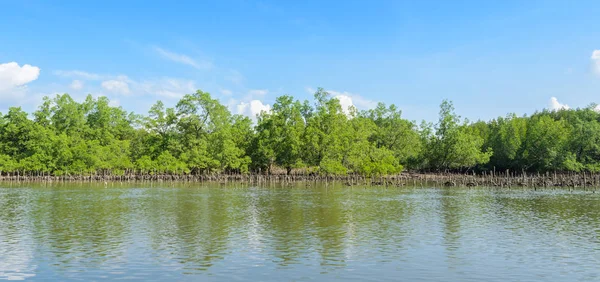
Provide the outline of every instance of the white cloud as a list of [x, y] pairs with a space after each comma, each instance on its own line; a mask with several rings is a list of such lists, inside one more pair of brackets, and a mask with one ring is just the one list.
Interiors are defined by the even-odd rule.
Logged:
[[30, 99], [26, 96], [30, 95], [28, 92], [27, 84], [38, 79], [40, 72], [40, 68], [26, 64], [20, 67], [16, 62], [10, 62], [8, 63], [0, 64], [0, 105], [5, 106], [9, 103], [11, 104], [15, 101], [22, 103]]
[[0, 91], [9, 90], [26, 85], [26, 84], [38, 79], [40, 72], [40, 67], [32, 66], [27, 64], [20, 66], [15, 62], [10, 62], [8, 63], [0, 64]]
[[198, 89], [196, 86], [194, 81], [190, 80], [181, 79], [173, 78], [161, 78], [163, 79], [143, 81], [136, 86], [140, 88], [140, 90], [146, 93], [164, 97], [167, 98], [180, 98], [186, 94], [194, 93]]
[[194, 81], [183, 79], [164, 77], [140, 80], [132, 79], [125, 75], [100, 75], [83, 71], [74, 70], [76, 71], [55, 71], [54, 74], [64, 77], [76, 77], [80, 80], [73, 80], [69, 87], [76, 90], [81, 89], [84, 85], [84, 81], [89, 80], [102, 80], [100, 85], [104, 91], [118, 94], [129, 95], [152, 95], [164, 97], [169, 99], [180, 98], [185, 94], [194, 93], [197, 89]]
[[[357, 94], [351, 93], [346, 91], [324, 90], [328, 93], [333, 97], [339, 99], [343, 109], [345, 113], [349, 113], [348, 109], [350, 106], [354, 106], [358, 109], [371, 109], [377, 107], [377, 102], [363, 97]], [[312, 94], [316, 92], [316, 89], [309, 87], [305, 87], [305, 92]]]
[[348, 107], [354, 106], [358, 109], [371, 109], [377, 107], [377, 102], [364, 98], [357, 94], [350, 93], [345, 91], [343, 92], [332, 90], [325, 90], [335, 98], [338, 98], [343, 108], [344, 112], [349, 113]]
[[270, 112], [272, 107], [268, 104], [263, 104], [263, 102], [259, 100], [252, 100], [248, 102], [240, 102], [240, 103], [236, 105], [236, 113], [239, 114], [245, 115], [249, 117], [253, 120], [255, 121], [258, 114], [259, 114], [263, 111]]
[[130, 89], [128, 83], [124, 80], [126, 79], [121, 79], [117, 80], [111, 80], [103, 81], [101, 84], [102, 88], [103, 88], [108, 91], [115, 93], [121, 94], [125, 94], [125, 95], [130, 93]]
[[64, 77], [76, 77], [82, 79], [73, 81], [70, 86], [73, 89], [77, 90], [82, 88], [85, 80], [103, 80], [100, 85], [104, 90], [113, 93], [127, 95], [140, 95], [149, 94], [163, 97], [171, 99], [174, 98], [180, 98], [185, 94], [194, 93], [197, 89], [194, 80], [181, 79], [165, 77], [141, 80], [134, 80], [125, 75], [102, 75], [81, 71], [76, 70], [72, 71], [54, 71], [54, 74]]
[[346, 115], [349, 115], [350, 114], [350, 110], [354, 105], [351, 97], [350, 97], [346, 95], [336, 95], [335, 98], [337, 98], [340, 102], [342, 109]]
[[377, 107], [378, 102], [368, 99], [365, 98], [359, 95], [353, 95], [350, 97], [352, 97], [355, 104], [358, 107], [362, 109], [371, 109]]
[[69, 87], [74, 90], [81, 90], [83, 88], [84, 84], [82, 81], [78, 80], [73, 80]]
[[567, 110], [571, 108], [568, 105], [560, 103], [556, 97], [551, 97], [549, 102], [549, 106], [550, 110], [556, 111], [561, 110]]
[[260, 99], [264, 98], [270, 91], [266, 89], [254, 89], [248, 91], [246, 96], [240, 100], [231, 97], [227, 103], [228, 108], [234, 113], [248, 116], [254, 121], [256, 121], [257, 117], [262, 111], [271, 112], [271, 105], [263, 103]]
[[367, 99], [357, 94], [350, 93], [345, 91], [341, 92], [333, 90], [325, 90], [333, 96], [336, 97], [342, 96], [346, 96], [350, 98], [355, 106], [360, 109], [369, 109], [374, 108], [377, 106], [377, 102], [372, 100]]
[[57, 70], [53, 71], [54, 75], [71, 78], [78, 78], [86, 80], [100, 80], [105, 79], [105, 76], [103, 75], [96, 74], [78, 70], [71, 70], [67, 71], [63, 70]]
[[593, 71], [597, 74], [600, 75], [600, 50], [594, 50], [592, 53], [591, 58]]
[[175, 53], [161, 48], [154, 45], [153, 49], [156, 53], [169, 60], [196, 68], [197, 69], [208, 69], [212, 68], [212, 63], [205, 61], [200, 62], [186, 55]]

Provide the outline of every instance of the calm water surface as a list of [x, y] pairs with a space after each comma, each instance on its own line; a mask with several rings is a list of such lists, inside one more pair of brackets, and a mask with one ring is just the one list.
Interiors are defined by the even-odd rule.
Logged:
[[162, 186], [111, 184], [107, 187], [95, 185], [20, 185], [0, 184], [0, 243], [0, 279], [51, 280], [59, 281], [132, 279], [150, 281], [493, 281], [600, 281], [600, 196], [589, 191], [548, 190], [544, 191], [496, 189], [361, 188], [357, 187], [264, 187], [197, 185]]

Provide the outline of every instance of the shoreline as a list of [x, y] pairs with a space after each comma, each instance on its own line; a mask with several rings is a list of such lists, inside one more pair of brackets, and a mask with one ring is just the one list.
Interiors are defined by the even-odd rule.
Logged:
[[517, 174], [508, 172], [504, 173], [465, 174], [451, 173], [428, 173], [406, 172], [396, 175], [369, 177], [358, 175], [334, 176], [310, 175], [297, 175], [274, 174], [270, 175], [252, 174], [179, 175], [173, 174], [139, 175], [141, 174], [119, 175], [65, 175], [61, 176], [21, 175], [0, 175], [0, 182], [42, 182], [59, 183], [63, 182], [100, 183], [128, 182], [132, 183], [139, 182], [165, 182], [200, 183], [204, 182], [224, 184], [231, 183], [245, 183], [252, 184], [281, 183], [285, 184], [317, 182], [322, 183], [340, 183], [346, 186], [383, 186], [390, 187], [415, 186], [452, 187], [530, 187], [534, 188], [553, 187], [600, 187], [600, 173], [559, 173], [533, 174], [521, 173]]

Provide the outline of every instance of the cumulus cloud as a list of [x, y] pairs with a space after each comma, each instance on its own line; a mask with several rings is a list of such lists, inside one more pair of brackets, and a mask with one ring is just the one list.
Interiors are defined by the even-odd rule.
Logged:
[[182, 54], [175, 53], [161, 48], [154, 45], [153, 50], [164, 58], [172, 61], [178, 63], [186, 65], [193, 67], [197, 69], [208, 69], [212, 68], [212, 63], [205, 61], [198, 61], [186, 55]]
[[343, 92], [332, 90], [325, 90], [329, 93], [334, 97], [339, 99], [339, 97], [344, 97], [344, 99], [349, 98], [353, 105], [360, 109], [369, 109], [374, 108], [377, 106], [377, 102], [364, 98], [361, 96], [357, 94], [350, 93], [345, 91]]
[[71, 84], [69, 86], [71, 89], [76, 90], [81, 90], [83, 88], [84, 84], [82, 81], [78, 80], [73, 80]]
[[555, 111], [562, 110], [566, 110], [571, 108], [568, 105], [560, 103], [556, 97], [551, 97], [549, 103], [549, 109]]
[[[377, 102], [364, 98], [360, 95], [344, 91], [328, 90], [324, 90], [327, 92], [334, 98], [337, 98], [340, 102], [343, 112], [349, 115], [352, 107], [363, 110], [364, 109], [371, 109], [377, 107]], [[316, 90], [310, 87], [306, 87], [305, 90], [310, 93], [314, 93]]]
[[28, 89], [27, 84], [38, 79], [40, 72], [40, 68], [26, 64], [22, 66], [15, 62], [9, 62], [0, 64], [0, 106], [13, 106], [15, 101], [21, 104], [27, 102], [32, 99], [32, 96]]
[[361, 109], [371, 109], [376, 107], [378, 103], [378, 102], [368, 99], [365, 98], [359, 95], [350, 94], [356, 106]]
[[121, 77], [117, 79], [103, 81], [101, 84], [102, 88], [110, 92], [116, 93], [119, 94], [126, 94], [124, 95], [130, 94], [130, 90], [129, 85], [127, 82], [128, 79], [125, 77]]
[[40, 72], [40, 67], [32, 66], [27, 64], [20, 66], [15, 62], [10, 62], [8, 63], [0, 64], [0, 91], [12, 90], [16, 88], [25, 86], [26, 84], [38, 79]]
[[262, 111], [271, 112], [271, 105], [265, 103], [260, 100], [270, 92], [266, 89], [256, 89], [254, 90], [249, 90], [244, 98], [240, 100], [233, 98], [229, 98], [229, 100], [226, 104], [230, 110], [234, 113], [248, 116], [254, 121], [256, 121], [257, 117]]
[[340, 94], [340, 95], [333, 96], [338, 99], [342, 108], [342, 109], [346, 115], [349, 115], [350, 113], [351, 108], [355, 106], [354, 105], [352, 98], [346, 95]]
[[[363, 97], [357, 94], [344, 91], [328, 90], [324, 90], [327, 92], [333, 97], [338, 99], [345, 113], [349, 114], [349, 108], [352, 106], [362, 110], [365, 109], [371, 109], [377, 107], [377, 102]], [[307, 92], [312, 94], [316, 92], [316, 89], [309, 87], [304, 88]]]
[[260, 114], [262, 111], [269, 112], [271, 111], [271, 106], [268, 104], [264, 104], [262, 101], [258, 100], [252, 100], [248, 102], [240, 102], [240, 103], [236, 105], [236, 113], [248, 116], [255, 121], [258, 114]]
[[600, 50], [594, 50], [592, 53], [591, 58], [593, 71], [597, 74], [600, 75]]

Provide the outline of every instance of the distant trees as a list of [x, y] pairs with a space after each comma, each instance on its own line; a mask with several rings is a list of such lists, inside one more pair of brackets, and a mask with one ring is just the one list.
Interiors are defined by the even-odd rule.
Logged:
[[581, 109], [537, 112], [528, 117], [511, 114], [486, 122], [468, 122], [455, 114], [452, 102], [444, 100], [440, 106], [439, 119], [435, 124], [423, 123], [418, 126], [415, 122], [404, 119], [396, 106], [380, 103], [370, 110], [344, 109], [338, 100], [319, 87], [312, 102], [297, 100], [287, 95], [277, 97], [271, 111], [259, 113], [255, 124], [247, 117], [232, 114], [226, 107], [208, 93], [200, 91], [186, 95], [171, 109], [158, 100], [145, 115], [138, 115], [110, 105], [106, 97], [89, 97], [79, 103], [67, 94], [45, 99], [38, 109], [30, 115], [17, 107], [10, 108], [6, 114], [0, 114], [0, 173], [87, 174], [161, 173], [182, 174], [232, 173], [272, 173], [278, 168], [289, 174], [298, 169], [307, 172], [331, 175], [359, 174], [369, 176], [396, 174], [403, 170], [454, 171], [506, 169], [538, 172], [551, 171], [600, 171], [600, 116], [595, 105]]
[[270, 171], [273, 165], [285, 168], [288, 174], [290, 173], [293, 168], [303, 167], [302, 154], [302, 137], [304, 133], [306, 125], [302, 113], [302, 104], [298, 101], [294, 101], [293, 97], [289, 96], [281, 96], [276, 99], [271, 112], [261, 112], [256, 129], [257, 138], [253, 150], [256, 152], [253, 154], [256, 166]]
[[484, 164], [488, 162], [492, 153], [492, 149], [483, 150], [483, 145], [485, 141], [480, 135], [477, 127], [469, 124], [467, 120], [461, 123], [460, 117], [455, 114], [452, 102], [444, 100], [440, 107], [439, 120], [432, 129], [430, 125], [425, 125], [423, 130], [425, 147], [423, 158], [427, 167], [437, 170], [450, 169], [472, 168], [480, 164]]

